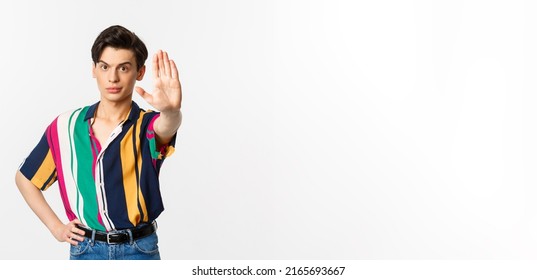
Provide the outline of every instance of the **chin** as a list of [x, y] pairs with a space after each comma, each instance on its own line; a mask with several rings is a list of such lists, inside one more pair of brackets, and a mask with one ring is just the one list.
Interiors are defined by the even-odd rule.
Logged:
[[132, 101], [132, 94], [121, 94], [123, 93], [111, 94], [106, 92], [105, 94], [101, 94], [101, 99], [104, 99], [108, 101], [115, 102], [119, 102], [129, 100], [127, 101]]

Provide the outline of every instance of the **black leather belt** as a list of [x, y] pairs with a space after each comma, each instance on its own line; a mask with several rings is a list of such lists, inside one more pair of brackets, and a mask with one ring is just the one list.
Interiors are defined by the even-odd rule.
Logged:
[[157, 226], [155, 221], [150, 224], [148, 224], [135, 228], [109, 232], [99, 231], [87, 228], [81, 225], [77, 224], [76, 227], [84, 231], [84, 236], [88, 238], [94, 238], [94, 240], [99, 241], [105, 242], [109, 244], [118, 244], [127, 242], [131, 242], [131, 236], [133, 240], [139, 239], [148, 236], [156, 231]]

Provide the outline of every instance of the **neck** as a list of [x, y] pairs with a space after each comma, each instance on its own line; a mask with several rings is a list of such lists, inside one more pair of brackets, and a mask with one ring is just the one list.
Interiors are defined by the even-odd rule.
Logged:
[[103, 119], [111, 121], [122, 121], [127, 118], [130, 111], [132, 105], [132, 101], [128, 99], [128, 102], [108, 102], [102, 99], [98, 106], [95, 115], [96, 119], [97, 118]]

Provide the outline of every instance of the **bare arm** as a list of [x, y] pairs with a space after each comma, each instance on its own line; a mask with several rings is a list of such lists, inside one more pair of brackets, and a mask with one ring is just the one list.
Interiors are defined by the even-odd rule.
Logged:
[[137, 86], [136, 90], [147, 102], [161, 112], [160, 117], [154, 122], [154, 129], [159, 145], [166, 144], [170, 141], [181, 125], [182, 119], [181, 109], [182, 95], [181, 85], [179, 80], [177, 68], [174, 61], [169, 59], [167, 52], [159, 51], [153, 56], [153, 74], [155, 82], [155, 87], [153, 93], [149, 93]]
[[161, 112], [159, 119], [155, 120], [154, 127], [157, 138], [159, 145], [161, 145], [169, 143], [174, 135], [180, 127], [182, 119], [182, 114], [180, 110], [176, 112]]
[[[83, 234], [81, 230], [76, 228], [75, 224], [81, 222], [75, 219], [67, 224], [62, 223], [45, 199], [41, 191], [33, 185], [33, 183], [26, 178], [20, 171], [17, 171], [15, 178], [16, 184], [26, 202], [32, 210], [45, 225], [58, 241], [65, 242], [75, 245], [77, 244], [76, 240], [82, 241], [83, 241], [83, 237], [74, 233]], [[70, 239], [71, 238], [76, 239], [74, 240]]]

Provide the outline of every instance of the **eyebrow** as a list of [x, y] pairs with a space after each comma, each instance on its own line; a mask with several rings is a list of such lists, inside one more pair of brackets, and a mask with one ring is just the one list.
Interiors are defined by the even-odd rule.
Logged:
[[[117, 65], [119, 66], [128, 65], [132, 65], [132, 63], [128, 61], [126, 62], [124, 62]], [[99, 60], [98, 63], [102, 63], [106, 65], [111, 65], [106, 62], [102, 60]]]

